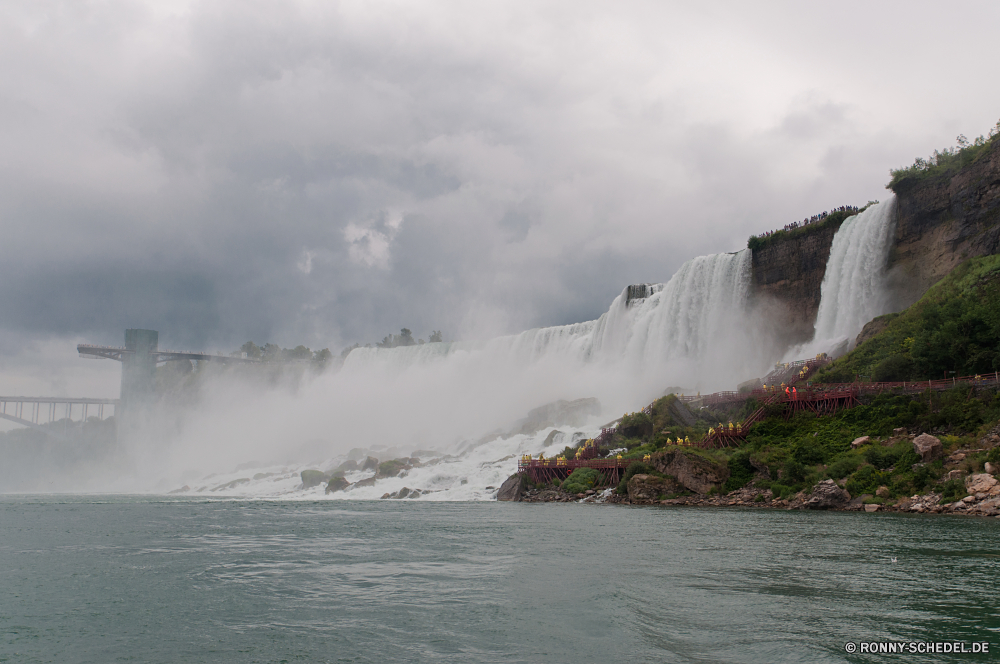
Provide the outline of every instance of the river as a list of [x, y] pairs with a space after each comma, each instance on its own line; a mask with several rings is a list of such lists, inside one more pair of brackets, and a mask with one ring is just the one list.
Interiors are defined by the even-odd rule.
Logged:
[[1000, 652], [998, 582], [1000, 520], [889, 514], [792, 512], [768, 510], [462, 502], [213, 500], [148, 496], [7, 496], [0, 499], [0, 662], [567, 662], [802, 662], [949, 661], [947, 655], [848, 655], [845, 643], [890, 640], [992, 642], [990, 655], [954, 655], [954, 661], [986, 661]]

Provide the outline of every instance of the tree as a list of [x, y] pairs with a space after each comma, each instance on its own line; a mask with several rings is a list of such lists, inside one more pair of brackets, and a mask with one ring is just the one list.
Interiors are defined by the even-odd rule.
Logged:
[[429, 343], [439, 343], [443, 341], [442, 336], [442, 332], [439, 330], [434, 330], [428, 339]]
[[260, 359], [262, 354], [261, 349], [253, 341], [248, 341], [240, 347], [240, 352], [245, 353], [247, 358], [254, 359]]

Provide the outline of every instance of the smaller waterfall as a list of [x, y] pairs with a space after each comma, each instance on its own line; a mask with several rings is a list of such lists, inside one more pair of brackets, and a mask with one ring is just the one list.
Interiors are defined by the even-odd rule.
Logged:
[[824, 343], [828, 347], [820, 350], [829, 350], [846, 342], [850, 345], [866, 323], [875, 317], [887, 312], [888, 303], [886, 295], [885, 270], [895, 216], [895, 196], [890, 196], [887, 200], [872, 206], [845, 221], [834, 237], [821, 289], [821, 299], [817, 316], [813, 345], [817, 348]]

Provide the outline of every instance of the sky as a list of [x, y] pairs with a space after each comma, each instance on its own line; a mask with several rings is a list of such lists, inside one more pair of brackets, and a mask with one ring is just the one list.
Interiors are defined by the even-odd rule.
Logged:
[[164, 348], [231, 351], [247, 340], [334, 350], [408, 328], [421, 339], [441, 329], [446, 339], [472, 339], [597, 318], [628, 283], [665, 282], [688, 258], [745, 248], [747, 237], [836, 206], [883, 198], [889, 169], [990, 130], [1000, 117], [995, 30], [1000, 14], [997, 2], [770, 3], [558, 2], [59, 2], [5, 0], [0, 12], [0, 391], [117, 395], [118, 366], [77, 359], [75, 343], [121, 344], [125, 327], [157, 329]]

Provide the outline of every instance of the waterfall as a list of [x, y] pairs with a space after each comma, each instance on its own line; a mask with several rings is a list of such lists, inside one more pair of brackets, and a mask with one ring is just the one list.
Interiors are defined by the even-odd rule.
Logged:
[[[750, 251], [746, 249], [738, 252], [702, 256], [686, 262], [666, 284], [646, 284], [625, 287], [598, 320], [562, 326], [539, 328], [482, 342], [467, 342], [388, 349], [360, 348], [350, 352], [344, 368], [352, 369], [384, 362], [402, 367], [462, 352], [484, 353], [517, 364], [528, 364], [555, 357], [573, 360], [581, 364], [619, 365], [630, 370], [661, 370], [670, 363], [683, 361], [688, 370], [713, 356], [720, 357], [728, 355], [725, 347], [735, 325], [743, 314], [750, 283]], [[697, 375], [679, 375], [675, 378], [691, 384], [699, 379]]]
[[843, 344], [851, 345], [865, 324], [875, 317], [887, 312], [888, 302], [886, 296], [885, 271], [895, 214], [895, 197], [891, 196], [885, 201], [871, 206], [845, 221], [834, 237], [821, 289], [821, 299], [816, 321], [813, 347], [825, 345], [827, 350]]

